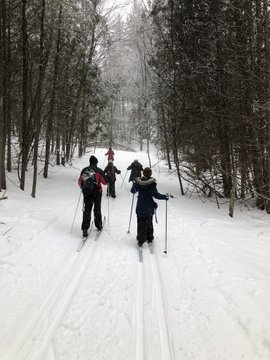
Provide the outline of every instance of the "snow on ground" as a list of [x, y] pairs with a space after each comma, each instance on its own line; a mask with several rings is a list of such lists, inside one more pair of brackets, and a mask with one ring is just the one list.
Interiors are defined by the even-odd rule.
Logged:
[[[88, 164], [88, 155], [74, 162], [72, 166], [53, 168], [47, 181], [40, 176], [36, 199], [31, 199], [31, 173], [24, 193], [16, 185], [16, 174], [8, 174], [8, 200], [0, 201], [0, 360], [209, 360], [270, 360], [270, 240], [270, 216], [258, 211], [237, 210], [234, 218], [229, 218], [227, 206], [218, 211], [214, 203], [203, 203], [199, 200], [180, 196], [178, 183], [174, 173], [170, 174], [163, 163], [155, 166], [153, 174], [157, 179], [159, 192], [172, 192], [176, 197], [168, 201], [168, 254], [164, 253], [166, 201], [158, 201], [158, 224], [155, 223], [155, 249], [152, 255], [146, 245], [143, 251], [143, 263], [139, 263], [136, 245], [136, 216], [133, 211], [130, 233], [127, 233], [132, 199], [127, 175], [122, 185], [127, 166], [137, 157], [144, 166], [148, 165], [147, 154], [116, 151], [115, 164], [122, 172], [117, 181], [115, 201], [103, 196], [102, 207], [103, 213], [107, 218], [105, 227], [98, 240], [94, 241], [96, 234], [94, 229], [81, 252], [77, 252], [81, 234], [82, 201], [77, 183], [80, 169]], [[98, 149], [96, 153], [100, 167], [105, 168], [105, 149]]]

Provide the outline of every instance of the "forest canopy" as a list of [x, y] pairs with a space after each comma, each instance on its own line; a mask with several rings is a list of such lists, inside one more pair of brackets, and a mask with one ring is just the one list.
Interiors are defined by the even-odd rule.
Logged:
[[[135, 1], [131, 11], [124, 19], [118, 12], [105, 11], [104, 0], [56, 0], [0, 0], [0, 189], [7, 189], [6, 172], [17, 171], [21, 190], [25, 189], [25, 173], [29, 167], [33, 168], [32, 197], [36, 195], [38, 164], [43, 162], [42, 174], [46, 179], [53, 158], [60, 167], [61, 161], [70, 162], [75, 152], [82, 156], [90, 144], [99, 142], [104, 146], [136, 142], [140, 145], [154, 143], [159, 151], [159, 156], [167, 161], [168, 168], [176, 170], [182, 195], [195, 191], [198, 195], [214, 199], [218, 204], [220, 198], [230, 201], [230, 215], [233, 216], [234, 201], [253, 199], [258, 208], [270, 212], [270, 65], [269, 8], [267, 0], [173, 0]], [[184, 190], [183, 179], [188, 186]]]

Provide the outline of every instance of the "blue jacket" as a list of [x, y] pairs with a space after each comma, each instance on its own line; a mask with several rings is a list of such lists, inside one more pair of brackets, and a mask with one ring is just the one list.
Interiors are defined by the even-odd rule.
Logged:
[[138, 191], [138, 199], [136, 209], [136, 214], [141, 217], [148, 217], [153, 216], [155, 211], [156, 205], [153, 199], [153, 197], [160, 200], [166, 200], [169, 198], [164, 194], [160, 194], [157, 190], [157, 186], [156, 181], [153, 177], [147, 178], [144, 177], [140, 178], [136, 178], [132, 186], [131, 191], [134, 195]]

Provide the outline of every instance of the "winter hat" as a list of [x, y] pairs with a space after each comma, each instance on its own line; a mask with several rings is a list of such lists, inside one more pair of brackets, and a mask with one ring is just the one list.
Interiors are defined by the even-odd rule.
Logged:
[[145, 169], [144, 167], [143, 174], [145, 177], [151, 177], [152, 173], [152, 170], [148, 167], [146, 167]]
[[98, 159], [93, 155], [92, 155], [89, 160], [91, 166], [92, 165], [96, 165], [98, 163]]

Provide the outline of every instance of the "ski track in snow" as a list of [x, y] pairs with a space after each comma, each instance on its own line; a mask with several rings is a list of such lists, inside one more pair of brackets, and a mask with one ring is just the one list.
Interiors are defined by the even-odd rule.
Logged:
[[[170, 325], [168, 321], [167, 311], [166, 294], [162, 282], [159, 265], [155, 253], [151, 254], [148, 248], [143, 250], [143, 261], [138, 260], [138, 270], [136, 292], [136, 312], [135, 316], [136, 338], [136, 360], [152, 359], [156, 358], [156, 354], [151, 353], [151, 346], [152, 335], [151, 331], [145, 330], [147, 318], [156, 323], [150, 326], [155, 326], [158, 331], [158, 342], [160, 345], [159, 354], [158, 358], [164, 360], [174, 360], [174, 353]], [[150, 273], [152, 286], [148, 287], [153, 290], [150, 295], [145, 290], [148, 286], [145, 279], [145, 264], [148, 263], [148, 270]], [[148, 308], [146, 305], [148, 301], [151, 306], [151, 313], [147, 315], [146, 313]], [[156, 311], [153, 317], [152, 311]], [[148, 295], [149, 299], [145, 299]]]
[[[2, 316], [6, 333], [2, 330], [0, 360], [265, 360], [270, 358], [270, 344], [267, 306], [269, 274], [267, 258], [269, 254], [268, 247], [262, 245], [270, 231], [267, 222], [264, 229], [258, 229], [255, 241], [253, 236], [248, 233], [258, 226], [256, 221], [247, 229], [247, 215], [244, 219], [241, 232], [236, 228], [241, 223], [227, 218], [227, 214], [218, 215], [205, 205], [210, 217], [205, 219], [201, 205], [185, 198], [170, 200], [168, 204], [169, 231], [168, 236], [168, 255], [163, 254], [165, 202], [160, 201], [158, 210], [159, 224], [155, 224], [155, 246], [153, 255], [145, 243], [143, 251], [143, 263], [139, 262], [136, 246], [136, 216], [134, 212], [130, 234], [126, 234], [132, 197], [126, 184], [121, 189], [122, 178], [117, 180], [117, 199], [113, 200], [103, 195], [102, 212], [107, 218], [105, 226], [98, 240], [94, 242], [96, 231], [93, 229], [82, 250], [78, 252], [81, 215], [79, 211], [74, 226], [77, 234], [71, 235], [69, 231], [78, 194], [72, 188], [79, 170], [74, 168], [74, 178], [60, 191], [65, 192], [65, 198], [52, 189], [44, 197], [56, 196], [58, 200], [64, 200], [55, 211], [50, 212], [50, 205], [58, 206], [57, 202], [52, 202], [40, 209], [36, 202], [22, 203], [21, 214], [13, 207], [11, 213], [1, 219], [1, 236], [4, 246], [0, 249], [1, 289], [11, 304], [8, 310], [14, 313], [8, 317]], [[178, 186], [173, 176], [159, 169], [158, 188], [160, 192], [177, 192]], [[134, 154], [122, 154], [123, 168], [133, 159]], [[29, 230], [21, 235], [19, 231], [28, 225]], [[64, 178], [69, 173], [70, 169], [62, 169]], [[34, 206], [33, 220], [29, 215]], [[78, 167], [86, 163], [83, 159]], [[104, 153], [100, 149], [99, 158]], [[5, 299], [1, 304], [8, 305]]]
[[[212, 234], [213, 239], [206, 238], [204, 243], [198, 240], [194, 228], [190, 231], [190, 223], [188, 227], [182, 220], [181, 223], [181, 231], [179, 238], [183, 244], [181, 258], [184, 262], [179, 264], [179, 258], [172, 256], [181, 281], [182, 292], [189, 298], [188, 303], [184, 300], [178, 298], [175, 307], [176, 312], [181, 310], [185, 330], [189, 335], [189, 339], [193, 339], [190, 333], [194, 333], [195, 327], [192, 320], [196, 318], [196, 326], [199, 330], [200, 336], [203, 340], [201, 349], [196, 343], [192, 344], [193, 352], [186, 352], [184, 345], [178, 345], [178, 352], [186, 359], [197, 359], [200, 353], [203, 358], [208, 358], [204, 352], [202, 353], [203, 343], [211, 344], [213, 349], [216, 348], [216, 353], [212, 355], [214, 359], [222, 360], [226, 360], [232, 357], [231, 351], [233, 350], [238, 359], [246, 359], [244, 354], [247, 348], [253, 359], [254, 358], [266, 359], [270, 354], [269, 338], [262, 328], [254, 328], [254, 322], [252, 310], [256, 305], [256, 299], [249, 287], [245, 297], [245, 308], [250, 308], [250, 314], [242, 311], [243, 304], [241, 302], [243, 294], [237, 300], [237, 291], [235, 291], [231, 278], [225, 285], [224, 280], [227, 270], [223, 269], [219, 262], [220, 254], [215, 251], [214, 243], [223, 244], [225, 250], [228, 249], [227, 257], [236, 262], [240, 259], [245, 265], [245, 257], [243, 260], [243, 251], [247, 249], [244, 247], [237, 253], [237, 248], [231, 253], [232, 248], [228, 241], [219, 240], [219, 230], [215, 228]], [[233, 339], [238, 346], [224, 347], [221, 340], [215, 334], [211, 335], [212, 330], [220, 321], [220, 327], [229, 329], [233, 327], [235, 332], [238, 327], [238, 336]], [[209, 295], [208, 300], [209, 304], [201, 304], [200, 309], [196, 309], [193, 304], [193, 299], [196, 306], [200, 300], [200, 293], [205, 291], [202, 284], [198, 284], [194, 275], [199, 263], [201, 263], [200, 270], [202, 273], [200, 275], [208, 279], [206, 286], [212, 285], [208, 290]], [[260, 316], [263, 324], [265, 314], [258, 309], [256, 316]], [[193, 260], [191, 264], [185, 262], [185, 253], [189, 253], [188, 260], [192, 260], [191, 254], [193, 254]], [[260, 347], [256, 339], [260, 333], [261, 340]], [[212, 303], [213, 309], [210, 314], [208, 308]], [[224, 337], [225, 343], [230, 336], [228, 334]], [[247, 275], [243, 275], [243, 280], [247, 280]], [[262, 280], [269, 281], [268, 278], [263, 277]], [[185, 308], [181, 308], [179, 304], [184, 304]], [[216, 294], [212, 300], [211, 293]], [[257, 268], [260, 269], [260, 264], [256, 264]], [[183, 335], [181, 342], [185, 342]], [[194, 338], [198, 337], [195, 331]], [[170, 216], [174, 216], [172, 210]], [[192, 263], [196, 265], [192, 269]], [[235, 274], [231, 277], [235, 280]], [[194, 294], [190, 293], [194, 290]], [[222, 305], [221, 309], [219, 301]], [[210, 249], [208, 246], [209, 241]]]
[[[89, 243], [85, 244], [83, 252], [76, 253], [72, 254], [65, 268], [53, 287], [44, 300], [37, 311], [33, 314], [23, 330], [14, 343], [10, 353], [6, 355], [5, 359], [35, 360], [42, 359], [46, 353], [48, 347], [54, 336], [61, 321], [68, 309], [79, 284], [82, 276], [89, 262], [94, 255], [98, 245], [98, 241], [91, 242], [89, 236]], [[98, 236], [102, 238], [102, 233]]]

